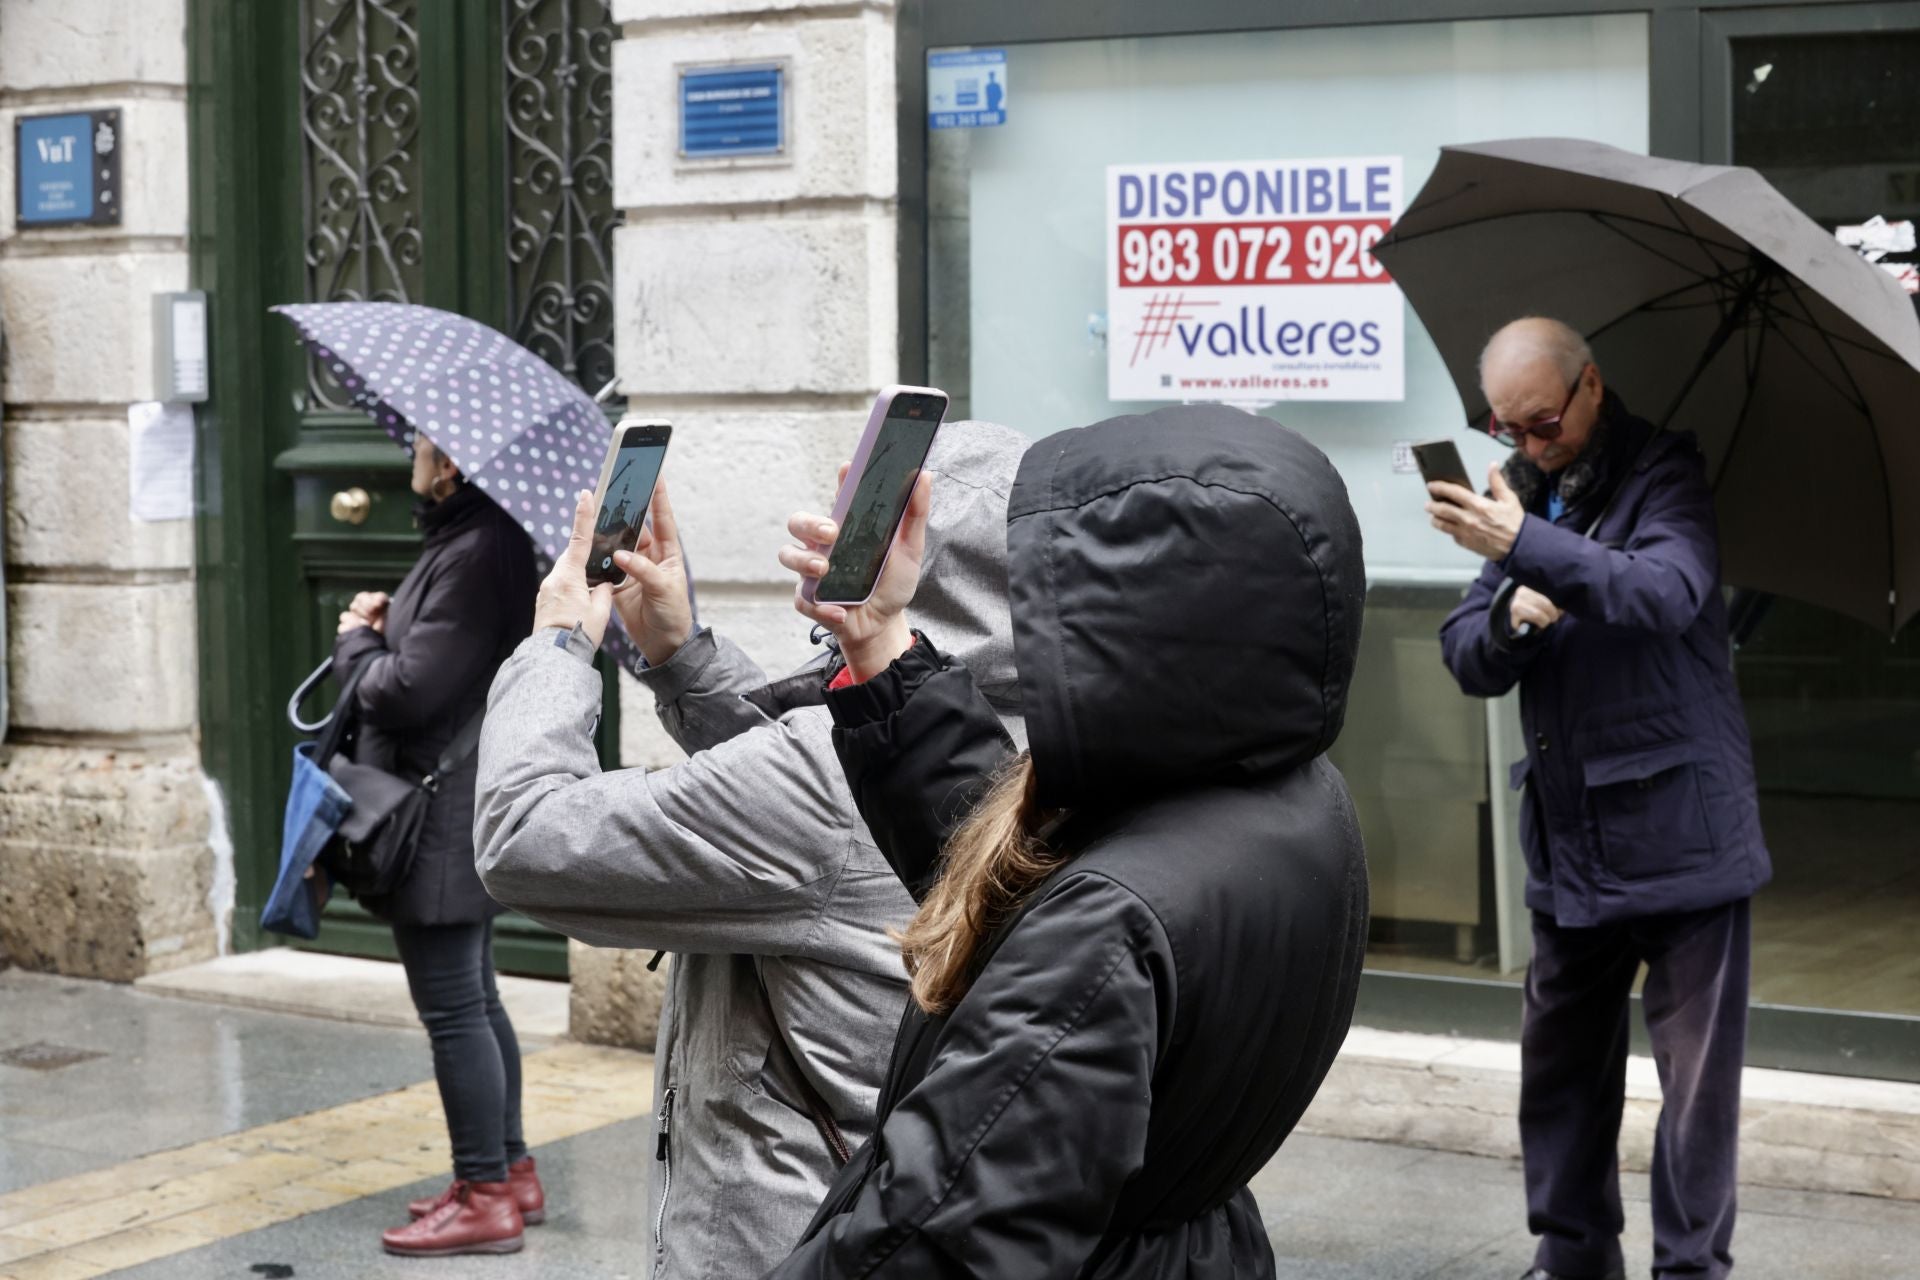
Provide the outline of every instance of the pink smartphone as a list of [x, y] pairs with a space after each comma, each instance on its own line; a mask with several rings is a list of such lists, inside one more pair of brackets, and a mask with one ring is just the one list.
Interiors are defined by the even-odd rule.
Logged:
[[840, 530], [824, 576], [804, 582], [802, 596], [811, 601], [851, 606], [865, 603], [875, 590], [922, 467], [949, 404], [949, 397], [938, 389], [891, 385], [880, 392], [830, 516]]

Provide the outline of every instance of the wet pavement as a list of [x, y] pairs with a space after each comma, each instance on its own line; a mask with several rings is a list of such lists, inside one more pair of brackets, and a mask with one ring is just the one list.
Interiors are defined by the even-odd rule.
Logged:
[[[443, 1187], [444, 1140], [438, 1136], [425, 1038], [422, 1033], [196, 1004], [100, 984], [0, 973], [0, 1277], [33, 1280], [112, 1274], [158, 1280], [402, 1277], [643, 1278], [651, 1245], [642, 1194], [648, 1128], [639, 1091], [647, 1058], [565, 1045], [529, 1055], [529, 1129], [569, 1135], [536, 1146], [551, 1209], [547, 1225], [529, 1230], [525, 1252], [512, 1257], [409, 1261], [382, 1255], [377, 1233], [403, 1219], [405, 1200]], [[1254, 1183], [1283, 1276], [1309, 1280], [1441, 1280], [1518, 1276], [1530, 1258], [1519, 1171], [1514, 1163], [1371, 1143], [1296, 1137]], [[1744, 1191], [1736, 1275], [1758, 1278], [1920, 1278], [1920, 1204], [1750, 1188]], [[87, 1212], [71, 1211], [52, 1229], [32, 1190], [63, 1178], [76, 1189], [120, 1178], [159, 1207], [129, 1231], [124, 1202], [102, 1200], [95, 1229]], [[210, 1179], [241, 1177], [230, 1201], [189, 1215], [146, 1221], [179, 1209], [170, 1162]], [[1645, 1177], [1627, 1177], [1628, 1254], [1641, 1276], [1650, 1253]], [[34, 1046], [26, 1061], [58, 1062], [67, 1050], [101, 1055], [58, 1067], [4, 1065], [6, 1052]], [[29, 1254], [35, 1232], [66, 1247]], [[153, 1259], [115, 1270], [107, 1260], [141, 1253]], [[154, 1234], [170, 1233], [170, 1253], [152, 1256]], [[74, 1244], [89, 1228], [109, 1235]]]

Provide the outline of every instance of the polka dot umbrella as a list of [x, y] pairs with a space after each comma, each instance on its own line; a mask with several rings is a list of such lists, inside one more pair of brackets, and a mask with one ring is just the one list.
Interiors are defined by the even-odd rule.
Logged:
[[[606, 416], [585, 392], [536, 355], [490, 327], [463, 316], [424, 306], [377, 302], [278, 305], [271, 309], [293, 323], [298, 335], [344, 390], [410, 453], [417, 433], [424, 433], [459, 466], [461, 472], [526, 529], [546, 565], [560, 554], [570, 534], [574, 493], [597, 486], [611, 431]], [[607, 647], [625, 663], [636, 653], [624, 635], [610, 630]]]

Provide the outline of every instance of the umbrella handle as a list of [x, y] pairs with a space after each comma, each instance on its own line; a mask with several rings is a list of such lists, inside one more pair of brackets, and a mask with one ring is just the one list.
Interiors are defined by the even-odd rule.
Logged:
[[330, 656], [318, 666], [301, 682], [287, 704], [287, 718], [292, 727], [301, 733], [312, 734], [319, 733], [330, 724], [335, 712], [331, 709], [325, 717], [315, 723], [306, 723], [300, 717], [299, 706], [311, 692], [331, 673], [333, 662]]
[[1510, 627], [1509, 607], [1520, 585], [1511, 578], [1505, 578], [1497, 589], [1488, 607], [1489, 625], [1496, 628], [1506, 627], [1513, 638], [1524, 638], [1532, 634], [1534, 624], [1523, 622], [1516, 627]]

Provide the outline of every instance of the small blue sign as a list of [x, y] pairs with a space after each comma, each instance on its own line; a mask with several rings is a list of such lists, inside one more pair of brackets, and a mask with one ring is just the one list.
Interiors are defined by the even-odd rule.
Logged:
[[119, 111], [100, 111], [19, 117], [16, 124], [17, 187], [17, 221], [23, 228], [79, 224], [115, 224], [119, 222]]
[[683, 70], [680, 78], [681, 156], [692, 158], [707, 158], [780, 154], [784, 149], [783, 67], [775, 65]]
[[931, 53], [928, 59], [927, 85], [930, 129], [998, 127], [1006, 123], [1007, 57], [1004, 48]]

